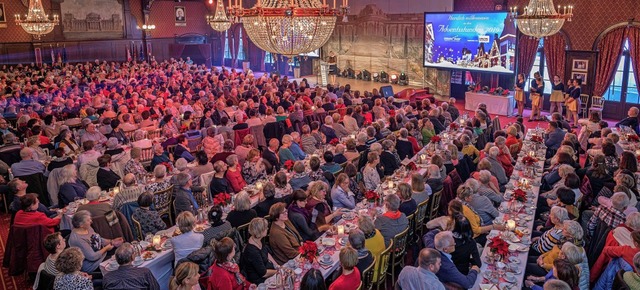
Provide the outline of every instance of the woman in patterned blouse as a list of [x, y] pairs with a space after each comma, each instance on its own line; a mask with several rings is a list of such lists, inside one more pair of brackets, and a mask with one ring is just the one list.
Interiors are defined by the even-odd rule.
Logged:
[[138, 201], [139, 208], [135, 209], [135, 210], [132, 216], [135, 220], [139, 222], [142, 230], [142, 236], [146, 236], [148, 233], [154, 234], [157, 232], [166, 228], [166, 225], [160, 216], [157, 211], [150, 209], [153, 199], [152, 193], [148, 192], [144, 192], [138, 197]]
[[130, 155], [131, 159], [126, 163], [124, 168], [125, 174], [132, 173], [135, 175], [137, 183], [142, 183], [144, 177], [147, 173], [143, 166], [140, 162], [141, 152], [141, 148], [133, 147], [130, 151]]
[[59, 290], [93, 290], [93, 285], [89, 275], [80, 272], [84, 256], [80, 250], [76, 247], [72, 247], [63, 251], [56, 260], [56, 267], [61, 273], [55, 278], [54, 285], [54, 289]]
[[146, 191], [155, 192], [161, 191], [167, 189], [171, 184], [167, 178], [166, 179], [167, 170], [166, 166], [161, 164], [160, 165], [156, 165], [153, 172], [155, 177], [152, 183], [148, 184], [146, 187]]
[[266, 169], [264, 165], [263, 160], [260, 156], [260, 151], [254, 148], [249, 151], [246, 157], [246, 160], [242, 169], [242, 174], [247, 184], [254, 184], [258, 180], [266, 178]]

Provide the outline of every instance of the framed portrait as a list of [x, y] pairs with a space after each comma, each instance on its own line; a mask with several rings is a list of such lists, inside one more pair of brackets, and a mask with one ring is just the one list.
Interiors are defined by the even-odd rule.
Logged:
[[174, 8], [175, 22], [177, 26], [182, 26], [186, 25], [186, 10], [184, 6], [175, 6]]
[[589, 61], [586, 59], [574, 59], [573, 62], [572, 70], [575, 71], [579, 71], [586, 72], [588, 71], [588, 67]]
[[579, 72], [573, 71], [571, 77], [573, 79], [581, 79], [582, 81], [582, 85], [587, 85], [587, 77], [588, 73], [586, 72]]
[[6, 27], [6, 12], [4, 4], [0, 2], [0, 23], [4, 24], [5, 25], [1, 26], [0, 27]]

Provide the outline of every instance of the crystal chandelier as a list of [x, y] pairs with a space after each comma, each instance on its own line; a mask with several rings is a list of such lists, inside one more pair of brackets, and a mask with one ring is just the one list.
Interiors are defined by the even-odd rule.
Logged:
[[229, 10], [235, 21], [242, 21], [247, 34], [254, 44], [263, 50], [271, 53], [287, 56], [290, 62], [297, 55], [314, 51], [326, 43], [333, 32], [338, 16], [345, 16], [348, 12], [348, 0], [343, 0], [340, 7], [336, 7], [336, 0], [333, 0], [333, 8], [328, 7], [326, 0], [277, 0], [259, 0], [254, 7], [247, 9], [242, 8], [242, 1], [236, 0], [236, 5], [230, 5]]
[[53, 15], [53, 19], [49, 19], [49, 15], [45, 13], [42, 5], [41, 0], [30, 0], [29, 3], [28, 14], [23, 18], [18, 14], [15, 15], [15, 23], [19, 25], [28, 33], [34, 35], [35, 39], [40, 39], [41, 36], [49, 33], [53, 31], [55, 25], [59, 24], [59, 20], [58, 15]]
[[[224, 5], [222, 0], [217, 0], [216, 9], [214, 15], [208, 15], [206, 19], [208, 24], [215, 30], [221, 32], [225, 31], [230, 28], [231, 22], [228, 17], [225, 11]], [[209, 0], [209, 4], [213, 4], [213, 0]]]
[[510, 7], [510, 14], [511, 18], [516, 20], [516, 24], [519, 30], [524, 34], [532, 37], [539, 38], [550, 36], [559, 32], [565, 21], [571, 21], [573, 14], [573, 6], [558, 6], [557, 12], [554, 7], [553, 0], [530, 0], [529, 5], [524, 8], [524, 13], [519, 15], [518, 14], [517, 7]]

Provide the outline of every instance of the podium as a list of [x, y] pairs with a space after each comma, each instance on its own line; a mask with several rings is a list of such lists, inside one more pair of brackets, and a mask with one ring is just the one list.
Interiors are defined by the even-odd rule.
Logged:
[[330, 64], [324, 61], [320, 61], [320, 68], [318, 78], [318, 85], [322, 87], [326, 87], [328, 84], [328, 76], [330, 69]]

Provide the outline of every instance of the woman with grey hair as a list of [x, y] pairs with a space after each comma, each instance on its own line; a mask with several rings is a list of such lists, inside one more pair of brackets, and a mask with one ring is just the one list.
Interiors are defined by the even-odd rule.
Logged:
[[174, 203], [173, 201], [175, 213], [178, 214], [184, 211], [188, 211], [195, 214], [199, 208], [195, 198], [191, 190], [192, 182], [190, 175], [184, 173], [180, 173], [175, 176], [174, 191]]
[[86, 199], [90, 202], [83, 205], [78, 206], [78, 211], [83, 210], [89, 211], [93, 217], [97, 217], [104, 216], [108, 212], [112, 210], [111, 205], [108, 203], [99, 201], [102, 191], [99, 186], [92, 186], [87, 190], [86, 195]]
[[62, 170], [60, 180], [58, 181], [60, 185], [58, 196], [59, 207], [62, 208], [66, 207], [69, 203], [73, 202], [78, 198], [84, 198], [87, 192], [87, 188], [78, 178], [78, 174], [76, 166], [72, 164], [70, 164], [63, 167]]
[[553, 225], [553, 227], [543, 233], [538, 237], [532, 239], [533, 244], [532, 244], [530, 252], [530, 256], [538, 256], [543, 254], [549, 251], [556, 245], [564, 238], [563, 231], [563, 225], [564, 221], [569, 219], [567, 209], [557, 206], [553, 206], [550, 212], [549, 219]]
[[142, 183], [147, 173], [140, 161], [141, 155], [142, 150], [137, 147], [133, 147], [130, 151], [130, 155], [131, 159], [128, 160], [124, 167], [124, 171], [125, 175], [131, 173], [135, 175], [137, 183]]
[[269, 227], [269, 223], [263, 218], [253, 218], [249, 224], [248, 230], [250, 237], [242, 252], [240, 264], [243, 269], [246, 273], [246, 276], [249, 281], [255, 284], [263, 283], [266, 279], [276, 274], [275, 266], [276, 262], [268, 251], [268, 247], [263, 246], [263, 238], [266, 237]]
[[72, 222], [73, 228], [69, 237], [69, 246], [73, 247], [77, 247], [81, 250], [84, 257], [81, 270], [88, 273], [94, 272], [98, 269], [100, 264], [104, 259], [109, 251], [123, 243], [123, 238], [109, 239], [100, 238], [100, 235], [95, 232], [91, 226], [92, 222], [91, 213], [84, 210], [82, 210], [75, 213], [72, 218]]
[[491, 177], [492, 177], [491, 173], [487, 170], [480, 170], [478, 176], [479, 186], [477, 192], [480, 195], [485, 196], [491, 200], [495, 205], [501, 204], [504, 200], [503, 196], [500, 192], [491, 181]]
[[239, 192], [235, 197], [233, 203], [234, 209], [230, 212], [228, 214], [226, 218], [230, 223], [232, 227], [236, 228], [246, 224], [250, 222], [254, 218], [258, 216], [255, 210], [251, 208], [251, 201], [248, 193], [244, 192]]
[[[562, 225], [563, 240], [559, 244], [554, 245], [553, 249], [539, 256], [535, 261], [535, 263], [529, 263], [527, 266], [527, 273], [537, 276], [545, 276], [553, 267], [553, 262], [557, 259], [563, 245], [569, 243], [575, 247], [579, 248], [581, 257], [586, 263], [587, 257], [584, 248], [583, 231], [582, 227], [578, 222], [570, 220], [565, 220]], [[588, 272], [588, 264], [587, 266], [587, 274]], [[587, 281], [588, 279], [588, 273], [587, 275]]]
[[154, 179], [151, 183], [147, 184], [145, 190], [152, 192], [158, 192], [167, 189], [172, 185], [166, 177], [167, 173], [167, 169], [165, 165], [156, 165], [153, 172]]
[[234, 154], [227, 156], [226, 160], [227, 166], [227, 170], [225, 176], [233, 190], [236, 193], [240, 192], [247, 184], [242, 175], [242, 169], [239, 163], [238, 156]]
[[61, 252], [55, 262], [55, 267], [61, 273], [55, 278], [53, 286], [57, 290], [90, 290], [94, 289], [93, 284], [89, 276], [81, 272], [83, 262], [85, 258], [81, 250], [76, 247], [70, 247]]
[[365, 273], [364, 272], [370, 265], [374, 263], [374, 258], [371, 252], [365, 246], [366, 238], [364, 232], [358, 229], [350, 231], [348, 238], [349, 242], [349, 245], [357, 251], [358, 255], [358, 262], [356, 266], [361, 273]]

